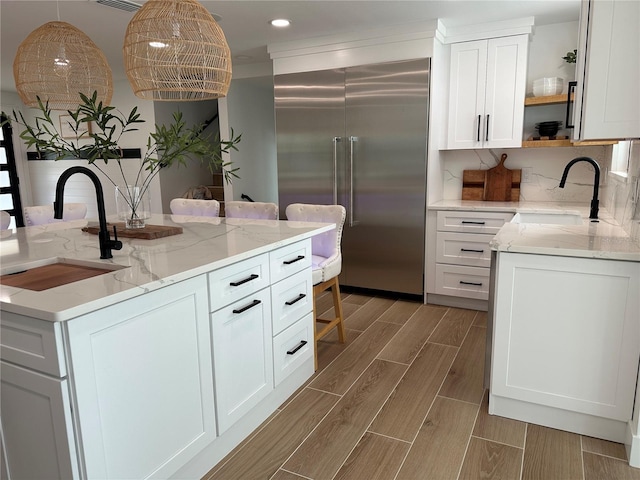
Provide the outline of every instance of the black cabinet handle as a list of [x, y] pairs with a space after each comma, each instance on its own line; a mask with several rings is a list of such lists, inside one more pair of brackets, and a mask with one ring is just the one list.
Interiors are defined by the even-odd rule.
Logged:
[[306, 297], [306, 294], [299, 294], [296, 298], [290, 301], [286, 301], [285, 304], [290, 306], [291, 305], [292, 305]]
[[259, 278], [259, 275], [255, 274], [253, 274], [249, 276], [249, 277], [239, 281], [235, 282], [230, 282], [230, 285], [233, 286], [238, 286], [256, 279]]
[[483, 250], [473, 249], [469, 249], [461, 248], [460, 251], [463, 252], [483, 253], [485, 251]]
[[262, 302], [259, 300], [253, 300], [253, 302], [246, 306], [239, 309], [235, 309], [232, 311], [235, 315], [236, 314], [242, 313], [260, 304]]
[[477, 142], [481, 141], [480, 140], [480, 133], [481, 115], [478, 115], [477, 132]]
[[289, 355], [293, 355], [299, 350], [307, 344], [308, 342], [304, 340], [301, 340], [299, 344], [297, 345], [292, 349], [286, 352], [288, 356]]
[[565, 127], [568, 128], [574, 128], [574, 125], [570, 125], [570, 114], [571, 96], [572, 92], [577, 86], [577, 81], [571, 81], [569, 82], [568, 83], [568, 88], [567, 101], [566, 112]]
[[481, 286], [482, 286], [482, 283], [470, 282], [464, 281], [460, 281], [459, 283], [464, 285]]
[[301, 260], [305, 258], [306, 257], [302, 255], [298, 255], [295, 259], [291, 260], [283, 261], [283, 264], [288, 265], [292, 264]]
[[487, 113], [486, 120], [486, 128], [485, 137], [485, 141], [488, 141], [489, 139], [489, 117], [490, 117]]
[[464, 220], [460, 222], [463, 224], [481, 225], [485, 225], [485, 222], [483, 221], [468, 221]]

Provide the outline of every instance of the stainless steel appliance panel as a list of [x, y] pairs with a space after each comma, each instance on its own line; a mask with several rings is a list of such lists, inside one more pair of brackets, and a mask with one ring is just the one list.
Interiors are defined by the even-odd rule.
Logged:
[[285, 207], [291, 203], [334, 204], [338, 189], [344, 188], [342, 179], [337, 178], [336, 166], [343, 164], [344, 150], [343, 136], [345, 131], [344, 118], [345, 88], [344, 83], [345, 73], [343, 69], [299, 73], [277, 76], [275, 84], [275, 99], [277, 143], [278, 180], [280, 218], [285, 218]]
[[279, 75], [275, 77], [275, 94], [279, 192], [281, 219], [288, 204], [297, 202], [324, 204], [340, 203], [348, 210], [342, 242], [343, 268], [340, 279], [343, 285], [419, 295], [423, 293], [426, 187], [427, 116], [429, 91], [429, 58], [324, 71]]
[[414, 294], [422, 294], [423, 286], [426, 166], [426, 141], [429, 86], [429, 59], [347, 68], [346, 73], [346, 135], [348, 163], [346, 177], [348, 184], [346, 195], [347, 217], [343, 242], [343, 271], [341, 282], [346, 285]]

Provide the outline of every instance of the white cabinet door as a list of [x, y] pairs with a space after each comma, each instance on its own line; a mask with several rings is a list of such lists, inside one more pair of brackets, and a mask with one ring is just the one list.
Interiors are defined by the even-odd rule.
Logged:
[[498, 259], [491, 375], [491, 394], [499, 396], [620, 421], [629, 421], [632, 413], [640, 350], [640, 311], [638, 295], [640, 284], [638, 263], [592, 259], [507, 253], [499, 253]]
[[4, 443], [6, 458], [6, 467], [10, 479], [80, 479], [78, 469], [67, 380], [54, 378], [1, 361], [1, 379], [2, 401], [0, 406], [3, 438], [10, 440]]
[[574, 140], [581, 140], [640, 138], [640, 46], [640, 2], [625, 0], [591, 0], [582, 2], [576, 78], [577, 82], [574, 112]]
[[75, 391], [80, 442], [83, 446], [87, 477], [108, 479], [168, 477], [216, 437], [215, 425], [210, 335], [206, 277], [202, 275], [74, 319], [67, 323], [73, 385]]
[[505, 147], [521, 147], [522, 139], [528, 46], [528, 35], [520, 35], [493, 39], [452, 44], [451, 50], [448, 138], [447, 148], [452, 149], [490, 148]]
[[266, 288], [217, 311], [211, 315], [211, 328], [215, 375], [215, 384], [218, 430], [221, 435], [235, 422], [254, 407], [273, 390], [273, 364], [270, 290]]

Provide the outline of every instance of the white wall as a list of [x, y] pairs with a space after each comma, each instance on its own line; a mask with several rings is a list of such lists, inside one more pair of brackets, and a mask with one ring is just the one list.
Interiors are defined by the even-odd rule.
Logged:
[[224, 138], [230, 134], [226, 128], [233, 128], [234, 134], [243, 134], [237, 151], [232, 151], [230, 157], [234, 168], [239, 168], [238, 174], [240, 178], [233, 180], [233, 188], [227, 191], [232, 191], [231, 198], [225, 195], [227, 199], [239, 200], [243, 193], [258, 201], [278, 203], [276, 142], [275, 131], [273, 77], [270, 75], [251, 78], [241, 78], [232, 80], [228, 94], [224, 102], [221, 101], [221, 118], [224, 114], [227, 120], [221, 119], [221, 133]]

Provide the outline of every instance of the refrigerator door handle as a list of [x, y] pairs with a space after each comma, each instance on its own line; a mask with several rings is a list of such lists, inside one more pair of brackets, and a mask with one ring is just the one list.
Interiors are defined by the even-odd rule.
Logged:
[[354, 144], [357, 140], [357, 137], [351, 135], [349, 138], [350, 145], [349, 168], [349, 205], [348, 212], [349, 226], [352, 227], [358, 223], [354, 217], [354, 154]]
[[337, 177], [338, 159], [338, 143], [342, 141], [342, 138], [338, 136], [334, 136], [332, 142], [333, 140], [333, 170], [332, 174], [333, 190], [333, 204], [336, 205], [338, 204], [338, 181]]

